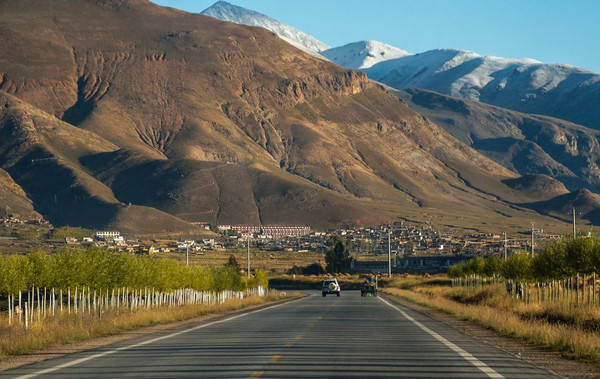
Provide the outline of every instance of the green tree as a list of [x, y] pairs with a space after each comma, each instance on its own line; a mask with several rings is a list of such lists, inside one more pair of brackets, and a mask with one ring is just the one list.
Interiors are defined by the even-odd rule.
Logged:
[[338, 235], [332, 235], [326, 243], [326, 245], [332, 247], [325, 253], [325, 259], [329, 272], [333, 273], [338, 272], [344, 269], [348, 269], [352, 260], [349, 253], [344, 244], [344, 240]]
[[485, 274], [484, 272], [485, 264], [485, 260], [482, 256], [477, 256], [473, 258], [466, 262], [465, 273], [470, 274], [481, 275], [481, 276]]
[[464, 270], [465, 268], [465, 264], [461, 263], [459, 264], [455, 264], [450, 266], [448, 270], [448, 276], [452, 278], [461, 278], [465, 276], [466, 275]]
[[485, 276], [487, 277], [491, 277], [495, 275], [499, 275], [501, 273], [503, 264], [505, 262], [498, 256], [489, 256], [486, 260], [485, 259], [483, 271]]
[[267, 288], [268, 286], [268, 275], [265, 270], [261, 269], [257, 269], [255, 273], [254, 278], [257, 286], [259, 285], [263, 287], [263, 288]]
[[527, 280], [533, 278], [532, 271], [532, 262], [533, 260], [530, 255], [526, 252], [518, 252], [508, 257], [508, 258], [502, 267], [502, 274], [504, 278], [514, 280]]
[[573, 267], [568, 262], [567, 256], [566, 241], [555, 241], [547, 246], [533, 258], [532, 266], [532, 270], [534, 278], [539, 281], [545, 281], [557, 279], [563, 279], [572, 275], [575, 273]]
[[233, 267], [236, 271], [236, 272], [240, 272], [241, 270], [241, 268], [236, 258], [232, 253], [229, 258], [227, 264], [226, 262], [225, 266], [229, 266]]
[[584, 238], [581, 237], [568, 240], [565, 244], [567, 264], [576, 272], [587, 274], [591, 273], [593, 270], [593, 261], [594, 251], [600, 248], [600, 242], [594, 238]]

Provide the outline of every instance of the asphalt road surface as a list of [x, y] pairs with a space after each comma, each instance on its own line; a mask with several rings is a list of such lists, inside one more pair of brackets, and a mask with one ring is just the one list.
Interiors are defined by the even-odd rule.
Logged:
[[395, 376], [399, 377], [514, 378], [548, 378], [556, 375], [526, 361], [517, 358], [420, 313], [403, 307], [384, 297], [361, 297], [358, 291], [346, 291], [340, 297], [332, 296], [322, 297], [317, 291], [303, 299], [228, 317], [215, 321], [201, 323], [170, 331], [41, 362], [14, 370], [0, 373], [0, 377], [43, 378], [147, 377], [158, 378], [178, 377], [241, 378], [276, 377], [372, 377]]

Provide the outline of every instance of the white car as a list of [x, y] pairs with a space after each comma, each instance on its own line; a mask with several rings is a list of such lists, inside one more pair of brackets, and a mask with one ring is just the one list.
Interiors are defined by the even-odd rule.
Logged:
[[332, 277], [331, 278], [327, 278], [323, 281], [322, 286], [322, 294], [324, 298], [327, 294], [335, 294], [340, 297], [340, 287], [336, 277]]

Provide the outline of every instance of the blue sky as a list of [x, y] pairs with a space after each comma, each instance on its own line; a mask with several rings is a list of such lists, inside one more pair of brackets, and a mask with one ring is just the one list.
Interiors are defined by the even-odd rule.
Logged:
[[[381, 41], [413, 53], [418, 53], [437, 48], [454, 48], [472, 51], [479, 54], [511, 58], [527, 57], [550, 63], [565, 63], [600, 72], [600, 1], [593, 0], [378, 0], [231, 0], [230, 3], [260, 12], [297, 28], [332, 46], [338, 46], [357, 41], [369, 39]], [[155, 3], [193, 12], [201, 12], [217, 0], [156, 0]]]

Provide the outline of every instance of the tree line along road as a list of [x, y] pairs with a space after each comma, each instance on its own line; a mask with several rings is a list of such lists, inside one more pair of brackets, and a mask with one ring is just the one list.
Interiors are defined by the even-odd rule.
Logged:
[[339, 297], [322, 297], [320, 292], [311, 292], [305, 298], [211, 321], [203, 322], [114, 344], [97, 349], [73, 354], [0, 373], [0, 377], [23, 378], [66, 378], [147, 377], [151, 378], [186, 377], [237, 378], [280, 377], [375, 377], [392, 376], [403, 377], [510, 378], [539, 378], [558, 377], [553, 373], [509, 354], [418, 312], [406, 308], [385, 297], [360, 297], [360, 291], [346, 291]]

